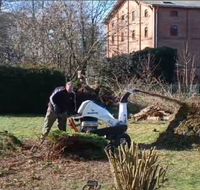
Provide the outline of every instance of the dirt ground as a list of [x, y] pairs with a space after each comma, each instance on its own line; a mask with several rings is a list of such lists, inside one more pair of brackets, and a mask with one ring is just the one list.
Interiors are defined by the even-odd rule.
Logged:
[[34, 152], [30, 150], [34, 142], [26, 142], [26, 146], [19, 150], [6, 155], [0, 157], [0, 190], [58, 190], [76, 190], [80, 189], [86, 184], [88, 180], [97, 180], [101, 187], [106, 190], [111, 188], [113, 183], [113, 179], [111, 175], [109, 162], [106, 160], [100, 160], [96, 161], [86, 160], [82, 158], [72, 156], [48, 159], [48, 149], [45, 145], [41, 148], [39, 148]]

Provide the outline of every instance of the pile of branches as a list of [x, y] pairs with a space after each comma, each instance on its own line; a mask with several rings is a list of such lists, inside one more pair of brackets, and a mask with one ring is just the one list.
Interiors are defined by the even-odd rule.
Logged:
[[76, 89], [77, 99], [77, 107], [79, 107], [83, 101], [88, 100], [92, 100], [101, 104], [103, 103], [104, 105], [109, 106], [115, 106], [119, 100], [114, 94], [114, 92], [109, 88], [101, 85], [93, 86], [89, 86], [85, 84], [83, 84]]
[[158, 146], [168, 148], [183, 149], [188, 148], [192, 148], [200, 145], [200, 112], [200, 108], [198, 105], [187, 103], [182, 103], [176, 111], [173, 118], [170, 122], [166, 131], [160, 135], [156, 143]]
[[0, 154], [3, 154], [9, 151], [12, 151], [17, 149], [17, 148], [22, 146], [22, 142], [16, 137], [12, 134], [6, 131], [2, 131], [1, 133], [0, 131]]
[[139, 91], [146, 94], [147, 94], [151, 96], [157, 97], [163, 100], [163, 101], [167, 101], [173, 103], [175, 108], [173, 116], [168, 126], [166, 131], [162, 133], [154, 144], [156, 146], [162, 148], [178, 149], [193, 148], [193, 146], [199, 146], [200, 144], [200, 110], [200, 106], [198, 103], [194, 102], [188, 102], [180, 101], [174, 98], [169, 97], [153, 93], [143, 91]]
[[49, 140], [49, 146], [50, 146], [47, 157], [49, 159], [56, 159], [60, 157], [71, 156], [78, 159], [82, 158], [88, 160], [93, 160], [102, 159], [106, 157], [104, 150], [104, 149], [107, 144], [107, 140], [104, 138], [93, 134], [85, 133], [71, 133], [57, 130], [50, 133], [48, 140]]

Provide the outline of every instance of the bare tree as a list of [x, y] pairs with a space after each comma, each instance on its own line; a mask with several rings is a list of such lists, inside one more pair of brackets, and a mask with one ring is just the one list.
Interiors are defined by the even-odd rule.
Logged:
[[15, 16], [11, 13], [7, 13], [1, 12], [0, 15], [0, 62], [1, 60], [0, 64], [8, 64], [11, 62], [12, 62], [16, 63], [18, 58], [17, 51], [15, 51], [14, 47], [15, 45], [13, 41], [13, 34], [15, 31], [16, 25], [15, 20]]
[[189, 49], [188, 42], [187, 44], [186, 42], [185, 47], [181, 53], [179, 55], [176, 66], [177, 66], [176, 71], [177, 76], [178, 88], [179, 92], [190, 92], [192, 93], [194, 89], [192, 88], [196, 85], [194, 84], [198, 81], [195, 81], [197, 74], [197, 68], [194, 55], [191, 54]]
[[48, 66], [50, 65], [58, 68], [65, 72], [70, 78], [74, 78], [77, 74], [77, 70], [85, 71], [92, 66], [97, 64], [101, 58], [104, 50], [105, 40], [107, 36], [105, 32], [102, 28], [103, 24], [102, 22], [106, 12], [112, 1], [88, 1], [82, 0], [66, 1], [62, 0], [53, 2], [37, 1], [33, 0], [28, 3], [23, 3], [14, 8], [12, 12], [16, 18], [16, 32], [13, 37], [13, 41], [15, 45], [14, 49], [22, 54], [21, 63], [25, 64], [29, 63], [34, 64], [44, 64]]

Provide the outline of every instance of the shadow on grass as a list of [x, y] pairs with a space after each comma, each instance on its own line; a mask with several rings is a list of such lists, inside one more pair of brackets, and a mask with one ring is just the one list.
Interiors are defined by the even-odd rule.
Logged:
[[146, 144], [142, 143], [138, 145], [143, 149], [149, 149], [153, 147], [156, 147], [156, 149], [160, 149], [171, 150], [181, 151], [191, 149], [196, 148], [200, 146], [200, 137], [196, 135], [186, 135], [171, 133], [163, 132], [165, 133], [161, 133], [159, 137], [156, 142], [155, 142], [151, 144]]

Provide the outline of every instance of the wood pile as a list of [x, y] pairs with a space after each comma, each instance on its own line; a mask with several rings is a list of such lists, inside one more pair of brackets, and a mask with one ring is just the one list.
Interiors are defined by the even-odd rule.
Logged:
[[178, 100], [174, 98], [169, 97], [158, 94], [153, 93], [140, 90], [139, 91], [139, 92], [155, 97], [156, 97], [166, 102], [166, 101], [171, 102], [174, 106], [174, 112], [170, 120], [167, 128], [165, 132], [161, 133], [160, 134], [156, 142], [151, 145], [151, 146], [155, 146], [158, 148], [162, 148], [179, 150], [193, 148], [199, 148], [200, 150], [200, 101], [195, 101], [195, 100], [188, 102]]
[[152, 105], [150, 106], [149, 106], [143, 109], [138, 113], [133, 115], [133, 119], [136, 121], [148, 120], [149, 121], [168, 121], [170, 118], [172, 114], [172, 113], [166, 110], [163, 110], [160, 106], [156, 105]]

